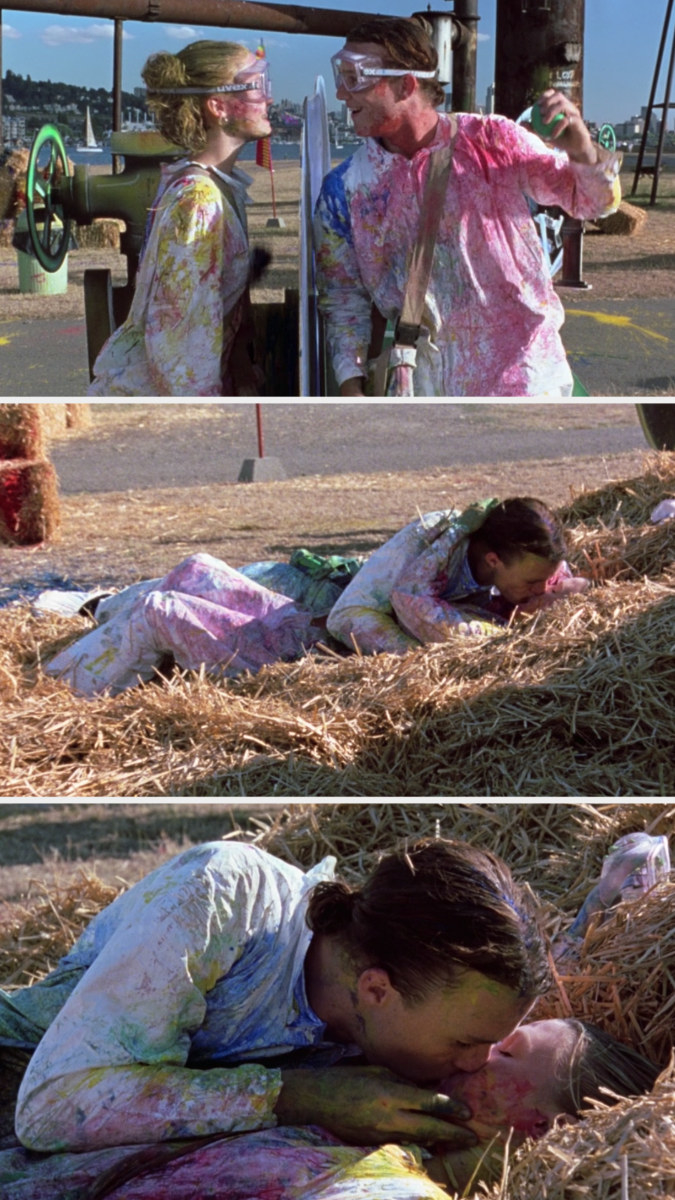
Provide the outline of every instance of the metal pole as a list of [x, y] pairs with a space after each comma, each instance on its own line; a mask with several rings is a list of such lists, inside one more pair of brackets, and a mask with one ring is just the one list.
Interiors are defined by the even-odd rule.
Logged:
[[258, 458], [264, 458], [264, 446], [262, 420], [262, 407], [260, 403], [256, 403], [255, 407], [256, 411], [257, 438], [258, 446]]
[[2, 9], [0, 9], [0, 157], [2, 156], [4, 149], [4, 139], [3, 126], [2, 105], [3, 81], [2, 58]]
[[455, 0], [453, 15], [457, 21], [461, 23], [460, 35], [457, 43], [453, 45], [452, 88], [452, 109], [458, 112], [474, 112], [476, 108], [476, 56], [478, 12], [478, 0]]
[[675, 33], [671, 48], [664, 101], [662, 108], [662, 114], [659, 132], [650, 200], [650, 207], [656, 203], [659, 177], [661, 165], [666, 128], [675, 59]]
[[644, 153], [648, 137], [650, 120], [654, 105], [654, 100], [663, 57], [669, 24], [673, 6], [673, 0], [668, 0], [667, 9], [658, 50], [654, 74], [650, 91], [643, 130], [636, 165], [631, 194], [634, 195], [637, 189], [639, 178], [642, 168]]
[[[115, 18], [114, 23], [113, 85], [113, 107], [112, 126], [113, 132], [120, 132], [122, 125], [122, 114], [121, 101], [123, 26], [123, 21]], [[114, 155], [112, 160], [113, 174], [121, 173], [123, 169], [122, 159], [120, 155]]]

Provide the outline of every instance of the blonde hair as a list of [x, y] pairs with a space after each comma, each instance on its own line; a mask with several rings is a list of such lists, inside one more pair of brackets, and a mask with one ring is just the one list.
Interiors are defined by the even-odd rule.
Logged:
[[[149, 93], [158, 88], [215, 87], [232, 82], [249, 53], [245, 46], [239, 43], [210, 40], [202, 40], [188, 45], [175, 54], [163, 51], [152, 54], [146, 62], [141, 73]], [[206, 143], [206, 127], [203, 114], [204, 95], [148, 95], [148, 106], [155, 118], [161, 132], [167, 139], [192, 152], [202, 150]]]

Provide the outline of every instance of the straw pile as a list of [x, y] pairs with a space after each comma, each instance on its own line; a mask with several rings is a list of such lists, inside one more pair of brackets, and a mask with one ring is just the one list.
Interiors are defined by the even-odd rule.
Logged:
[[24, 604], [0, 611], [0, 689], [7, 701], [0, 719], [0, 785], [4, 795], [93, 796], [468, 796], [571, 797], [667, 796], [675, 794], [675, 764], [672, 751], [675, 674], [671, 652], [675, 604], [675, 521], [652, 527], [648, 515], [663, 497], [675, 493], [675, 455], [651, 455], [645, 475], [582, 495], [566, 510], [573, 562], [600, 584], [479, 643], [462, 639], [397, 656], [343, 657], [326, 648], [295, 664], [279, 664], [231, 682], [182, 675], [114, 697], [84, 700], [59, 682], [41, 677], [38, 667], [87, 625], [53, 618], [35, 618]]
[[37, 899], [33, 896], [30, 903], [4, 903], [0, 905], [0, 977], [2, 987], [24, 987], [45, 976], [70, 949], [84, 928], [100, 909], [111, 903], [121, 889], [102, 883], [92, 872], [81, 870], [72, 882], [62, 884], [56, 883], [48, 889], [36, 881], [33, 885]]
[[503, 1184], [487, 1194], [497, 1200], [654, 1200], [658, 1197], [672, 1199], [675, 1189], [675, 1068], [672, 1064], [662, 1074], [650, 1095], [634, 1099], [623, 1099], [613, 1107], [594, 1105], [579, 1123], [566, 1125], [552, 1131], [537, 1143], [531, 1143], [515, 1153]]

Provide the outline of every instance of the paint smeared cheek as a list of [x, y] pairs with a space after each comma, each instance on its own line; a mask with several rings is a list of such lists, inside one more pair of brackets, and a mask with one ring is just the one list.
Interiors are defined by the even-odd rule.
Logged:
[[511, 1127], [528, 1133], [535, 1120], [541, 1122], [541, 1113], [536, 1110], [534, 1104], [534, 1086], [526, 1080], [505, 1078], [489, 1066], [478, 1071], [462, 1075], [456, 1075], [440, 1086], [439, 1090], [444, 1091], [466, 1103], [472, 1112], [472, 1120], [476, 1125], [489, 1127], [493, 1132], [495, 1128], [507, 1129]]

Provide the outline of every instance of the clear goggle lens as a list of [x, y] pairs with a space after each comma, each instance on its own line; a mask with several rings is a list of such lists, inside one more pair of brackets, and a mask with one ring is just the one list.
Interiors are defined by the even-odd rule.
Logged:
[[400, 77], [408, 75], [423, 79], [433, 79], [436, 75], [435, 71], [408, 70], [400, 68], [384, 68], [376, 56], [358, 54], [343, 50], [331, 58], [336, 88], [342, 87], [349, 92], [356, 92], [373, 86], [379, 77]]
[[272, 94], [269, 65], [266, 59], [260, 58], [237, 74], [231, 86], [232, 90], [259, 90], [265, 100], [272, 100]]

